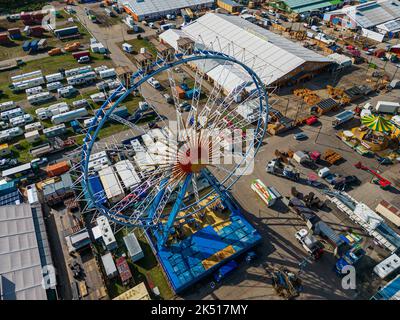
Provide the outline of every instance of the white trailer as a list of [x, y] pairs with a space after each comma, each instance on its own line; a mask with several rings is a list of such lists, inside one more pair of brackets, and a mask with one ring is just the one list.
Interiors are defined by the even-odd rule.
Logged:
[[53, 99], [53, 97], [50, 93], [46, 91], [47, 92], [43, 92], [36, 94], [32, 95], [27, 98], [28, 102], [32, 105], [40, 104], [48, 101], [52, 99]]
[[126, 53], [130, 53], [134, 52], [133, 46], [131, 44], [127, 43], [123, 43], [122, 46], [123, 51], [128, 52]]
[[90, 96], [90, 99], [95, 103], [102, 103], [106, 101], [106, 95], [104, 93], [100, 92], [101, 93], [97, 93]]
[[26, 114], [10, 119], [10, 124], [12, 127], [23, 126], [26, 124], [33, 122], [33, 117], [29, 114]]
[[396, 254], [395, 253], [393, 254], [382, 261], [377, 265], [375, 266], [373, 270], [376, 275], [377, 275], [382, 279], [384, 279], [395, 272], [400, 269], [400, 257]]
[[68, 104], [65, 102], [55, 104], [51, 105], [46, 108], [41, 108], [36, 110], [35, 112], [37, 116], [40, 120], [44, 120], [52, 117], [52, 116], [64, 113], [70, 110]]
[[88, 115], [88, 112], [86, 108], [79, 108], [81, 109], [72, 110], [61, 114], [55, 115], [51, 117], [51, 122], [56, 125], [59, 124], [71, 121]]
[[104, 157], [90, 161], [88, 165], [88, 170], [92, 172], [97, 172], [109, 166], [111, 163], [107, 156]]
[[25, 90], [26, 95], [28, 96], [36, 94], [43, 92], [43, 90], [42, 86], [37, 86], [35, 87], [29, 88]]
[[72, 102], [73, 107], [76, 108], [84, 107], [88, 107], [90, 106], [88, 101], [85, 99], [80, 99], [82, 100], [77, 100]]
[[63, 84], [59, 81], [55, 81], [57, 82], [52, 82], [47, 84], [46, 87], [48, 91], [54, 91], [58, 90], [58, 89], [63, 87]]
[[28, 79], [37, 77], [42, 76], [42, 72], [41, 70], [37, 70], [35, 71], [18, 75], [11, 77], [11, 82], [16, 82], [26, 80]]
[[65, 75], [66, 77], [70, 77], [75, 75], [87, 73], [92, 71], [92, 69], [91, 65], [89, 65], [85, 66], [71, 69], [65, 71]]
[[14, 92], [17, 92], [25, 90], [29, 88], [30, 88], [41, 85], [45, 83], [45, 81], [43, 77], [39, 77], [31, 79], [21, 81], [19, 82], [13, 82], [11, 87]]
[[89, 83], [93, 82], [96, 78], [97, 77], [95, 72], [92, 71], [82, 74], [75, 75], [67, 78], [67, 81], [69, 85], [80, 85]]
[[63, 80], [64, 78], [63, 74], [61, 73], [53, 73], [55, 74], [46, 75], [45, 78], [47, 83], [49, 83]]
[[107, 197], [110, 202], [114, 203], [120, 201], [124, 197], [124, 193], [121, 185], [112, 167], [109, 166], [101, 170], [100, 169], [99, 176], [102, 184]]
[[32, 123], [25, 125], [25, 132], [28, 132], [42, 130], [44, 128], [41, 122], [36, 122]]
[[99, 71], [99, 77], [102, 79], [110, 78], [112, 77], [116, 77], [116, 72], [114, 68], [112, 68], [108, 69]]
[[7, 111], [16, 107], [16, 103], [13, 101], [6, 101], [8, 102], [0, 103], [0, 112], [2, 112]]
[[335, 127], [336, 127], [340, 125], [353, 119], [355, 115], [355, 113], [351, 110], [346, 110], [336, 115], [335, 116], [333, 121], [332, 122], [332, 126]]
[[141, 180], [134, 167], [132, 163], [128, 160], [124, 160], [120, 161], [115, 164], [115, 168], [121, 180], [122, 184], [127, 190], [131, 190], [136, 187], [140, 184]]
[[70, 85], [68, 85], [68, 86], [57, 89], [57, 93], [60, 98], [66, 98], [70, 97], [76, 93], [77, 91], [77, 89]]
[[0, 115], [1, 120], [5, 121], [9, 121], [12, 118], [20, 116], [24, 114], [24, 111], [20, 108], [18, 107], [13, 109], [1, 112]]
[[378, 101], [376, 105], [375, 110], [380, 113], [385, 113], [394, 114], [399, 112], [400, 108], [400, 104], [396, 102], [380, 101]]

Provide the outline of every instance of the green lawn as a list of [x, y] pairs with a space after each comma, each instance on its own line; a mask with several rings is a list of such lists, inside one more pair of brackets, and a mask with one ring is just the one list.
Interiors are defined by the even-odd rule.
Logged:
[[157, 51], [154, 45], [148, 40], [143, 38], [144, 39], [136, 39], [126, 41], [134, 47], [134, 51], [139, 53], [141, 48], [146, 48], [149, 53], [151, 53], [155, 58], [157, 55]]
[[[12, 92], [12, 90], [8, 87], [10, 84], [10, 77], [14, 75], [30, 72], [37, 70], [42, 69], [44, 75], [58, 72], [59, 68], [69, 69], [77, 67], [82, 65], [77, 63], [70, 53], [57, 56], [51, 56], [36, 60], [30, 61], [25, 64], [18, 69], [8, 72], [0, 72], [0, 90], [4, 90], [4, 94], [0, 98], [0, 102], [12, 100], [17, 101], [26, 100], [26, 93], [21, 93], [17, 94]], [[113, 66], [112, 60], [104, 59], [102, 55], [100, 54], [91, 53], [92, 60], [91, 65], [94, 67], [101, 65]], [[61, 98], [59, 102], [63, 101]]]
[[[142, 234], [142, 230], [139, 230], [135, 233], [142, 249], [144, 253], [144, 258], [134, 263], [133, 264], [129, 258], [127, 260], [135, 280], [135, 283], [144, 282], [149, 286], [148, 281], [151, 281], [153, 285], [159, 287], [161, 298], [166, 300], [172, 298], [174, 294], [169, 286], [160, 266], [149, 245], [146, 239]], [[123, 237], [130, 231], [123, 229], [115, 235], [119, 244], [119, 250], [116, 255], [127, 253], [123, 240]], [[129, 288], [122, 286], [118, 281], [111, 284], [109, 291], [113, 298], [118, 295], [129, 289]]]

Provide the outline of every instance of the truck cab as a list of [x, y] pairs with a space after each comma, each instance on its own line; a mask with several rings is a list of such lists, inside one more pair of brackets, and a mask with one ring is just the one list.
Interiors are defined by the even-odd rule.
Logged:
[[310, 256], [313, 260], [317, 260], [322, 256], [323, 252], [322, 244], [312, 235], [305, 229], [302, 229], [297, 232], [296, 232], [295, 236], [297, 240], [302, 246], [305, 250]]

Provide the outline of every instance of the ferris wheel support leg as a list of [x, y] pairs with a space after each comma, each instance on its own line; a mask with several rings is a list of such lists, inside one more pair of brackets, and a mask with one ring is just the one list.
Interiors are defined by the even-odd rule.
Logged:
[[170, 180], [166, 179], [163, 179], [160, 183], [160, 189], [150, 208], [149, 213], [149, 218], [150, 222], [156, 212], [159, 205], [162, 199], [166, 189], [164, 187], [168, 182]]
[[183, 200], [186, 194], [187, 190], [188, 187], [191, 181], [192, 174], [188, 174], [185, 179], [179, 192], [176, 200], [169, 216], [167, 223], [163, 227], [161, 238], [159, 243], [160, 247], [165, 245], [169, 235], [171, 231], [171, 227], [172, 227], [178, 213], [179, 213], [183, 203]]
[[210, 185], [218, 194], [222, 201], [228, 208], [230, 212], [236, 212], [239, 210], [238, 209], [234, 204], [229, 194], [226, 190], [218, 181], [207, 169], [203, 169], [202, 172], [203, 175], [206, 179]]

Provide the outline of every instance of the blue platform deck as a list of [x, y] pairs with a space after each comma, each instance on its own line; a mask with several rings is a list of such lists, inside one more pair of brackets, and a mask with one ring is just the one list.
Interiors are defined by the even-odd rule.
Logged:
[[[211, 226], [207, 226], [181, 241], [177, 243], [163, 248], [157, 251], [158, 258], [165, 272], [172, 287], [176, 293], [180, 292], [194, 284], [194, 283], [211, 274], [226, 263], [244, 253], [253, 247], [261, 241], [261, 236], [240, 213], [231, 213], [229, 218], [231, 223], [218, 231]], [[216, 253], [231, 245], [235, 253], [206, 270], [202, 263], [202, 261], [210, 257]]]

